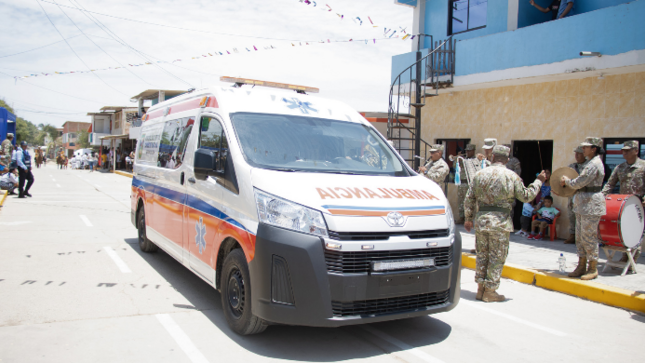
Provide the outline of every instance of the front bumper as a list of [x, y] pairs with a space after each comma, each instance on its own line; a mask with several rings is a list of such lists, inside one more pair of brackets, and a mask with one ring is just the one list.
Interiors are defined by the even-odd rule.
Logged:
[[323, 240], [318, 237], [260, 224], [256, 238], [254, 259], [249, 263], [253, 314], [267, 321], [280, 324], [329, 327], [385, 321], [420, 316], [452, 310], [458, 304], [460, 293], [461, 237], [457, 231], [452, 246], [451, 262], [446, 265], [429, 269], [376, 273], [372, 272], [354, 273], [341, 273], [328, 271]]

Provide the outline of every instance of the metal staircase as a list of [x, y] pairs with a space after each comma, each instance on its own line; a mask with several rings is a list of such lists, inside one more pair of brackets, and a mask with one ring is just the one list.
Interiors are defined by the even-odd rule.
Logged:
[[[418, 39], [420, 49], [421, 39], [424, 35], [430, 37], [431, 43], [434, 47], [424, 58], [420, 50], [416, 52], [417, 61], [401, 72], [395, 79], [391, 86], [389, 98], [387, 133], [387, 137], [393, 144], [396, 149], [411, 167], [417, 170], [421, 162], [421, 158], [427, 158], [430, 144], [420, 138], [421, 130], [421, 110], [427, 97], [438, 96], [438, 89], [451, 87], [454, 80], [456, 40], [451, 37], [444, 41], [433, 42], [432, 36], [421, 34]], [[408, 123], [407, 127], [404, 123]]]

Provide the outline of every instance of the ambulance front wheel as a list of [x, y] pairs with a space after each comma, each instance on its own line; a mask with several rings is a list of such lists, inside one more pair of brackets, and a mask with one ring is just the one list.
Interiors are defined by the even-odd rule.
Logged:
[[146, 233], [145, 214], [144, 207], [140, 207], [138, 215], [137, 223], [138, 231], [138, 238], [140, 249], [145, 252], [155, 252], [158, 250], [158, 246], [157, 246], [148, 239]]
[[245, 256], [242, 250], [238, 248], [230, 252], [223, 264], [221, 280], [222, 281], [221, 292], [222, 305], [225, 317], [230, 327], [237, 333], [241, 335], [249, 335], [263, 332], [267, 327], [266, 322], [253, 314], [251, 307], [251, 295], [250, 276]]

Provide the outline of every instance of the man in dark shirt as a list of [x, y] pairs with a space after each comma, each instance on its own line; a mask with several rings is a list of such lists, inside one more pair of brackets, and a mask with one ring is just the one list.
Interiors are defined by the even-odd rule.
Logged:
[[571, 10], [572, 10], [574, 4], [574, 0], [553, 0], [548, 7], [544, 8], [537, 4], [536, 4], [534, 0], [530, 0], [530, 4], [539, 10], [544, 13], [548, 13], [550, 11], [552, 14], [552, 21], [572, 14]]

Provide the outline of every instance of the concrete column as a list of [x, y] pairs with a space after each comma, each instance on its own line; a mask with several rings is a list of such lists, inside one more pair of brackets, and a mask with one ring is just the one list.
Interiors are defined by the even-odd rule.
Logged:
[[519, 1], [520, 0], [508, 0], [508, 6], [507, 27], [507, 31], [512, 31], [517, 30], [518, 26]]
[[[425, 15], [426, 0], [418, 1], [417, 0], [417, 4], [414, 8], [413, 17], [413, 24], [411, 34], [425, 34]], [[415, 39], [411, 41], [412, 48], [411, 51], [418, 51], [418, 42], [415, 36]], [[421, 46], [423, 50], [424, 46], [422, 41]]]
[[144, 102], [143, 98], [139, 98], [138, 101], [138, 117], [140, 118], [143, 116], [144, 112]]
[[161, 90], [160, 90], [158, 95], [159, 103], [160, 103], [164, 101], [165, 101], [165, 91]]

